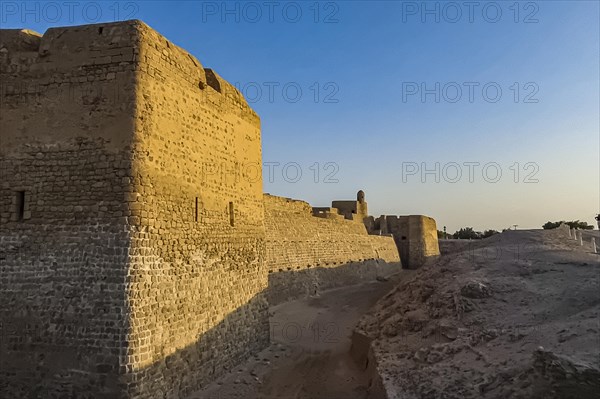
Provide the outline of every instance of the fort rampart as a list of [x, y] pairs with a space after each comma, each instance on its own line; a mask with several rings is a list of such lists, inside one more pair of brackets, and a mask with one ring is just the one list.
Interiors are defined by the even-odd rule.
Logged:
[[270, 296], [273, 303], [295, 298], [302, 295], [318, 293], [322, 290], [340, 285], [347, 285], [389, 274], [400, 269], [400, 261], [398, 251], [391, 236], [379, 236], [369, 235], [363, 223], [344, 219], [342, 215], [326, 218], [313, 216], [311, 206], [305, 202], [265, 194], [266, 263], [269, 274]]
[[[318, 292], [329, 287], [371, 279], [398, 270], [400, 258], [392, 236], [369, 235], [363, 221], [316, 217], [307, 203], [262, 194], [260, 120], [239, 92], [211, 69], [138, 20], [114, 23], [50, 29], [42, 36], [25, 30], [0, 30], [0, 121], [2, 125], [0, 155], [0, 397], [152, 398], [183, 397], [269, 344], [268, 304]], [[239, 164], [258, 164], [255, 176], [243, 176], [206, 170], [211, 164], [227, 170], [239, 170]]]

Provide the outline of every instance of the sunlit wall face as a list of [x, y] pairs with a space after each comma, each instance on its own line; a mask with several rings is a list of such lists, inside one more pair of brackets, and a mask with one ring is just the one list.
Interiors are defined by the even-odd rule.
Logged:
[[365, 190], [372, 214], [428, 214], [452, 232], [463, 226], [500, 229], [513, 225], [538, 228], [548, 220], [579, 219], [594, 225], [594, 217], [599, 211], [599, 30], [597, 2], [406, 2], [181, 2], [66, 3], [58, 2], [3, 2], [0, 16], [3, 28], [24, 27], [43, 32], [49, 27], [139, 18], [189, 51], [238, 87], [262, 119], [264, 192], [304, 199], [316, 205], [328, 205], [332, 199], [352, 199], [357, 189]]

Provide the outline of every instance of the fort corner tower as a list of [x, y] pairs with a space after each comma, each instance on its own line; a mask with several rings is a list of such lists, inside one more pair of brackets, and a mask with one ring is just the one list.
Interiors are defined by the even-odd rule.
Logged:
[[138, 20], [114, 23], [50, 29], [43, 35], [21, 30], [0, 30], [1, 125], [0, 304], [1, 319], [0, 374], [2, 395], [20, 397], [50, 392], [65, 396], [76, 394], [95, 398], [150, 397], [172, 392], [183, 395], [268, 343], [263, 197], [262, 192], [260, 121], [237, 90], [193, 57]]
[[113, 23], [49, 29], [43, 36], [27, 30], [0, 30], [0, 362], [0, 397], [155, 398], [186, 397], [269, 344], [268, 306], [318, 293], [334, 287], [369, 281], [398, 272], [402, 266], [417, 267], [427, 258], [439, 255], [435, 221], [421, 216], [370, 218], [362, 190], [353, 201], [334, 201], [331, 207], [312, 207], [304, 201], [263, 194], [260, 120], [239, 92], [215, 72], [138, 20]]

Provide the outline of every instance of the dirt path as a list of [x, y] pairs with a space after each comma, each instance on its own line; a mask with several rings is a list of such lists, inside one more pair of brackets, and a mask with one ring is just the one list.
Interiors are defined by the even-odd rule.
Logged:
[[365, 399], [368, 378], [355, 364], [349, 356], [350, 338], [353, 328], [362, 315], [381, 297], [391, 289], [400, 276], [396, 276], [386, 282], [374, 282], [327, 291], [320, 296], [286, 303], [271, 309], [271, 335], [272, 345], [247, 362], [201, 391], [193, 395], [189, 399], [333, 399]]

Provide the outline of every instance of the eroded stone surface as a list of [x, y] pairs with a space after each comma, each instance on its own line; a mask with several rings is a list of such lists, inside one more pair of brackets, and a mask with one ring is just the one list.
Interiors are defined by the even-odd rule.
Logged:
[[[308, 204], [263, 195], [260, 120], [240, 93], [212, 70], [138, 20], [114, 23], [49, 29], [43, 36], [24, 30], [0, 30], [0, 59], [2, 144], [0, 148], [0, 322], [0, 397], [148, 398], [153, 397], [181, 397], [197, 389], [269, 343], [268, 306], [269, 286], [299, 294], [311, 294], [313, 279], [321, 289], [345, 279], [373, 279], [400, 261], [392, 237], [368, 235], [361, 219], [315, 218]], [[366, 201], [357, 200], [360, 216], [366, 215]]]

